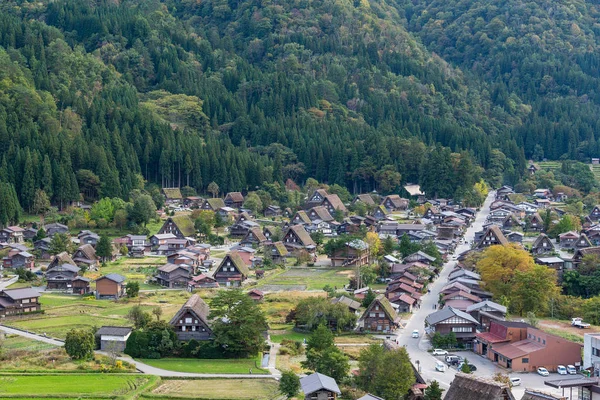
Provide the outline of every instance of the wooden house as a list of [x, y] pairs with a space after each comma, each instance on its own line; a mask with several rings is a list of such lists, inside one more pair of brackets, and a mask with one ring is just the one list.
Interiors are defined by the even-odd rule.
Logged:
[[58, 223], [50, 223], [52, 224], [48, 224], [44, 225], [44, 229], [46, 233], [47, 237], [52, 237], [56, 234], [68, 234], [69, 230], [69, 228], [65, 225]]
[[226, 206], [222, 198], [209, 198], [205, 199], [201, 207], [202, 210], [206, 210], [216, 212], [221, 208]]
[[183, 239], [187, 237], [191, 237], [195, 236], [196, 231], [193, 222], [189, 216], [185, 215], [180, 215], [178, 216], [170, 217], [164, 222], [162, 226], [157, 233], [157, 235], [168, 234], [172, 234], [179, 239]]
[[477, 332], [478, 321], [469, 314], [452, 307], [447, 307], [428, 315], [425, 320], [426, 331], [432, 336], [435, 332], [446, 335], [452, 332], [456, 335], [457, 340], [462, 343], [468, 348], [470, 348]]
[[96, 256], [96, 252], [93, 246], [89, 244], [81, 245], [73, 255], [73, 260], [76, 265], [86, 265], [89, 267], [94, 267], [98, 264], [98, 259]]
[[100, 239], [99, 235], [91, 231], [87, 230], [83, 230], [79, 232], [78, 236], [79, 242], [81, 245], [85, 244], [89, 244], [93, 247], [95, 248], [97, 244]]
[[240, 287], [244, 281], [249, 277], [249, 268], [237, 252], [232, 252], [226, 255], [213, 275], [213, 276], [220, 286], [229, 287]]
[[289, 227], [285, 233], [284, 233], [282, 241], [287, 249], [291, 252], [301, 250], [306, 250], [309, 252], [314, 252], [316, 245], [313, 240], [302, 225], [294, 225]]
[[34, 255], [26, 251], [21, 251], [17, 249], [13, 249], [9, 251], [6, 257], [3, 258], [2, 262], [4, 268], [13, 268], [15, 269], [20, 268], [29, 269], [33, 269], [35, 265], [35, 259]]
[[178, 204], [182, 201], [183, 197], [180, 188], [176, 187], [172, 188], [163, 188], [162, 191], [165, 198], [165, 204], [167, 205], [171, 205]]
[[369, 245], [365, 242], [359, 239], [355, 239], [348, 242], [346, 242], [344, 246], [336, 250], [330, 255], [331, 265], [334, 267], [340, 266], [345, 267], [353, 267], [365, 265], [369, 264]]
[[260, 228], [261, 227], [254, 227], [248, 231], [244, 237], [240, 242], [240, 245], [245, 246], [251, 246], [249, 247], [255, 246], [257, 247], [262, 245], [267, 242], [267, 239]]
[[347, 307], [351, 313], [356, 314], [359, 310], [361, 306], [361, 303], [357, 301], [353, 300], [348, 297], [342, 295], [342, 296], [335, 298], [331, 299], [331, 303], [334, 304], [342, 304]]
[[600, 205], [596, 205], [591, 211], [588, 218], [594, 222], [600, 222]]
[[265, 217], [279, 217], [282, 215], [282, 211], [280, 207], [276, 205], [269, 205], [263, 212]]
[[270, 258], [273, 263], [278, 264], [285, 264], [285, 261], [289, 254], [289, 253], [283, 242], [279, 241], [278, 242], [274, 242], [266, 245], [264, 251], [265, 257]]
[[[73, 291], [73, 281], [79, 274], [80, 268], [75, 265], [65, 263], [54, 267], [46, 271], [45, 276], [47, 283], [47, 290]], [[89, 292], [89, 281], [86, 289], [85, 293]]]
[[540, 215], [536, 212], [526, 217], [526, 219], [525, 230], [529, 232], [542, 232], [544, 229], [544, 222]]
[[413, 308], [417, 302], [417, 300], [409, 295], [404, 293], [393, 297], [390, 300], [393, 306], [396, 305], [398, 313], [411, 313], [413, 310]]
[[212, 339], [212, 331], [210, 327], [208, 319], [210, 312], [209, 306], [197, 294], [193, 294], [186, 302], [170, 321], [169, 323], [173, 328], [179, 340], [184, 341], [188, 341], [193, 339], [199, 341], [204, 341]]
[[555, 250], [554, 245], [549, 237], [545, 233], [541, 233], [536, 239], [533, 244], [531, 250], [532, 254], [535, 255], [549, 254], [554, 253]]
[[362, 331], [384, 333], [389, 333], [394, 331], [399, 326], [400, 320], [397, 313], [386, 297], [384, 295], [380, 294], [373, 300], [359, 320], [359, 327]]
[[244, 201], [244, 197], [241, 192], [229, 192], [225, 197], [224, 202], [225, 206], [237, 209], [243, 206]]
[[367, 207], [373, 207], [375, 206], [375, 202], [373, 198], [370, 194], [359, 194], [353, 199], [352, 204], [356, 204], [356, 203], [360, 202], [364, 203]]
[[497, 245], [505, 245], [509, 243], [508, 241], [498, 226], [494, 225], [490, 225], [484, 232], [480, 240], [477, 245], [477, 249], [482, 249], [490, 246]]
[[0, 231], [0, 242], [7, 243], [24, 243], [24, 237], [23, 235], [24, 229], [20, 227], [16, 226], [8, 226]]
[[307, 212], [304, 210], [298, 210], [290, 220], [290, 223], [294, 225], [299, 224], [310, 224], [311, 220], [308, 216]]
[[[446, 400], [469, 400], [474, 399], [497, 400], [516, 400], [515, 396], [511, 393], [510, 385], [506, 383], [502, 383], [497, 381], [459, 372], [454, 378], [444, 398]], [[536, 171], [531, 169], [533, 165], [529, 169], [532, 174]]]
[[96, 279], [96, 299], [113, 299], [117, 300], [122, 297], [126, 294], [125, 289], [125, 277], [121, 275], [113, 273], [111, 273]]
[[335, 215], [336, 210], [341, 212], [345, 214], [347, 210], [345, 206], [337, 194], [331, 194], [327, 195], [321, 204], [323, 206], [328, 210], [331, 215]]
[[322, 206], [318, 206], [312, 208], [307, 211], [306, 212], [306, 216], [307, 215], [311, 222], [318, 221], [322, 221], [327, 222], [335, 220], [326, 207]]
[[49, 270], [55, 267], [55, 266], [67, 263], [68, 264], [74, 265], [76, 264], [71, 257], [67, 252], [61, 252], [53, 257], [47, 268], [47, 270]]
[[196, 289], [205, 288], [218, 288], [219, 285], [216, 280], [212, 277], [205, 274], [201, 274], [193, 277], [188, 283], [188, 290], [191, 292]]
[[187, 208], [193, 209], [197, 209], [201, 206], [204, 199], [202, 197], [196, 196], [188, 196], [183, 199], [183, 206]]
[[313, 373], [313, 374], [300, 378], [300, 384], [302, 391], [304, 394], [304, 400], [336, 400], [338, 395], [342, 394], [336, 382], [333, 378], [327, 376], [319, 373]]
[[384, 198], [381, 203], [385, 208], [391, 212], [394, 211], [406, 210], [409, 205], [408, 199], [401, 198], [399, 195], [395, 194], [393, 195], [389, 195]]
[[36, 236], [38, 232], [38, 229], [31, 227], [24, 229], [23, 234], [24, 241], [25, 240], [32, 241]]
[[389, 214], [390, 213], [386, 207], [382, 205], [378, 205], [380, 206], [375, 207], [371, 213], [370, 215], [377, 221], [385, 219]]
[[51, 238], [47, 237], [41, 239], [34, 242], [34, 251], [38, 252], [39, 254], [39, 258], [44, 259], [49, 259], [53, 256], [50, 253], [50, 248]]
[[575, 248], [580, 235], [576, 232], [574, 231], [571, 231], [560, 234], [558, 240], [560, 247], [565, 248]]
[[29, 313], [38, 311], [42, 308], [39, 302], [40, 293], [32, 288], [5, 289], [0, 292], [0, 317], [7, 317]]
[[575, 244], [575, 249], [581, 249], [591, 247], [593, 246], [591, 242], [585, 233], [581, 233]]
[[308, 198], [307, 202], [305, 204], [305, 209], [309, 209], [315, 206], [317, 206], [321, 205], [328, 194], [324, 189], [316, 189]]
[[187, 288], [189, 280], [191, 279], [192, 267], [184, 264], [165, 264], [157, 269], [157, 274], [155, 277], [158, 284], [168, 288]]
[[263, 300], [264, 298], [264, 292], [261, 291], [257, 289], [253, 289], [248, 292], [248, 296], [253, 300], [257, 302], [259, 302]]

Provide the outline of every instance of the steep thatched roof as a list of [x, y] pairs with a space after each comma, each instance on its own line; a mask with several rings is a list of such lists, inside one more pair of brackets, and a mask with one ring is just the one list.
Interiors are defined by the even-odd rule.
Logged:
[[193, 237], [196, 232], [194, 225], [194, 223], [188, 215], [177, 215], [172, 217], [171, 217], [181, 232], [187, 237]]
[[181, 188], [163, 188], [163, 192], [167, 199], [182, 199], [182, 195], [180, 189]]
[[507, 384], [475, 376], [462, 373], [457, 373], [445, 397], [445, 400], [479, 400], [483, 399], [488, 400], [514, 400], [515, 398]]
[[185, 313], [189, 311], [196, 315], [204, 324], [208, 325], [208, 317], [210, 313], [210, 309], [207, 303], [204, 302], [198, 294], [193, 294], [175, 315], [171, 320], [170, 323], [172, 325], [182, 318]]

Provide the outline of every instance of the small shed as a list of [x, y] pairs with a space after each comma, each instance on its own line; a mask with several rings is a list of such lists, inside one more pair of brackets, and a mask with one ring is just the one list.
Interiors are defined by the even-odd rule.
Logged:
[[328, 376], [318, 373], [314, 373], [300, 379], [300, 384], [306, 400], [311, 400], [315, 399], [320, 400], [335, 400], [341, 392], [335, 380]]
[[125, 351], [126, 342], [132, 332], [132, 328], [128, 327], [102, 326], [96, 333], [96, 336], [100, 338], [100, 348], [102, 351], [119, 352]]

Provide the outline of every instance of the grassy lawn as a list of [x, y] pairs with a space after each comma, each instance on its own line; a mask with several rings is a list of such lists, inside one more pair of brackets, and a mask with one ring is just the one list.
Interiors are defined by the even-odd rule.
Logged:
[[175, 291], [177, 292], [158, 292], [142, 293], [139, 298], [116, 301], [106, 300], [97, 300], [92, 297], [83, 297], [58, 294], [44, 294], [40, 299], [45, 314], [34, 314], [25, 319], [7, 319], [4, 323], [9, 326], [13, 326], [39, 333], [45, 333], [52, 337], [65, 338], [68, 331], [73, 328], [98, 327], [103, 325], [124, 326], [132, 325], [125, 316], [133, 306], [140, 304], [145, 311], [150, 311], [157, 306], [161, 307], [163, 311], [162, 318], [168, 321], [189, 297], [189, 293]]
[[307, 341], [311, 333], [308, 333], [296, 332], [291, 330], [287, 330], [283, 333], [279, 333], [271, 334], [270, 337], [272, 342], [277, 343], [281, 343], [281, 341], [285, 339], [298, 341], [302, 342], [306, 337]]
[[20, 350], [37, 351], [53, 349], [57, 347], [51, 344], [46, 343], [35, 340], [30, 339], [17, 335], [7, 335], [2, 343], [3, 350]]
[[350, 276], [355, 273], [355, 269], [339, 268], [290, 268], [289, 270], [278, 272], [272, 275], [266, 277], [260, 281], [258, 288], [281, 285], [283, 290], [287, 286], [291, 288], [310, 290], [321, 290], [326, 284], [339, 289], [343, 288], [349, 281]]
[[247, 399], [262, 400], [268, 400], [278, 398], [278, 385], [275, 380], [259, 379], [205, 379], [201, 380], [163, 380], [161, 384], [157, 388], [152, 391], [151, 395], [144, 395], [145, 398], [162, 399], [168, 399], [172, 397], [183, 398], [188, 397], [191, 399], [220, 399], [243, 400]]
[[153, 359], [140, 359], [139, 361], [143, 362], [151, 366], [167, 370], [180, 372], [199, 373], [232, 374], [248, 374], [251, 368], [253, 374], [268, 374], [268, 371], [256, 367], [261, 364], [259, 357], [251, 359], [193, 359], [175, 358]]
[[87, 396], [107, 396], [125, 395], [148, 384], [151, 380], [157, 378], [139, 375], [128, 376], [124, 375], [94, 374], [69, 374], [67, 375], [0, 375], [0, 395], [22, 395], [27, 398], [34, 398], [39, 394], [44, 394], [45, 397], [55, 395], [61, 398]]

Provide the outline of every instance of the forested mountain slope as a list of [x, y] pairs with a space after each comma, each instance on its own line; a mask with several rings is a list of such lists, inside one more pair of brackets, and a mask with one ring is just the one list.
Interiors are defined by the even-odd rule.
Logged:
[[521, 100], [533, 108], [522, 126], [513, 131], [513, 137], [523, 146], [528, 157], [557, 159], [565, 154], [570, 158], [588, 159], [599, 154], [600, 146], [596, 133], [600, 127], [600, 66], [599, 43], [600, 25], [598, 21], [600, 11], [598, 2], [570, 0], [541, 1], [509, 0], [505, 1], [487, 0], [414, 0], [396, 4], [408, 21], [409, 30], [417, 35], [429, 49], [450, 62], [474, 74], [475, 79], [491, 82], [490, 91], [492, 101], [507, 110], [515, 109]]

